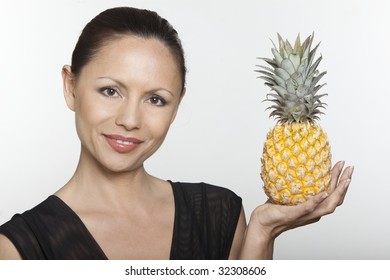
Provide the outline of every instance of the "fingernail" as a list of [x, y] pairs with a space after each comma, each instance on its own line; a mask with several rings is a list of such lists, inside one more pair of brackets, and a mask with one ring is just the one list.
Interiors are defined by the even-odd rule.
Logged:
[[326, 199], [324, 198], [328, 197], [329, 194], [326, 192], [325, 192], [321, 195], [321, 199]]
[[344, 160], [340, 162], [341, 166], [340, 165], [340, 169], [344, 169], [343, 168], [345, 164], [345, 161]]

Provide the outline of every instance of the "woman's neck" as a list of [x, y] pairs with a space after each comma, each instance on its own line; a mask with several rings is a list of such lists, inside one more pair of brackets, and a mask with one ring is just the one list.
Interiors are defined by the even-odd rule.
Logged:
[[156, 188], [156, 185], [161, 184], [160, 180], [149, 175], [142, 165], [130, 171], [116, 172], [110, 170], [103, 166], [97, 161], [86, 153], [82, 151], [80, 157], [79, 163], [74, 175], [67, 184], [56, 193], [60, 198], [70, 201], [74, 201], [76, 204], [89, 203], [92, 205], [97, 204], [109, 208], [113, 210], [113, 207], [119, 208], [134, 207], [134, 204], [140, 204], [152, 198], [160, 195], [164, 196], [162, 188]]

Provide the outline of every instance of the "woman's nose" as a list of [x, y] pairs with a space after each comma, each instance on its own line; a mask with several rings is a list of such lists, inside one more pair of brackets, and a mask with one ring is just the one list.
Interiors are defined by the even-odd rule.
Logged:
[[131, 130], [135, 129], [140, 128], [141, 120], [142, 118], [141, 113], [141, 109], [139, 104], [136, 100], [132, 100], [128, 99], [127, 101], [122, 104], [118, 112], [116, 119], [116, 124], [120, 126], [122, 126], [127, 130]]

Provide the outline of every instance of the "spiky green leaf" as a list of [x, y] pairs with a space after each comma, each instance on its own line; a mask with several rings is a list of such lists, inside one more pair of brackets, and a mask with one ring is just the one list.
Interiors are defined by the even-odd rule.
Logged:
[[299, 54], [297, 55], [302, 56], [302, 49], [300, 41], [300, 35], [299, 32], [295, 41], [294, 48], [294, 53]]
[[286, 86], [285, 80], [276, 75], [274, 75], [274, 79], [277, 85], [278, 85], [285, 88]]
[[280, 66], [281, 63], [283, 59], [283, 54], [279, 53], [276, 49], [273, 49], [271, 50], [274, 56], [275, 61], [278, 66]]
[[289, 76], [290, 76], [295, 73], [295, 69], [293, 63], [288, 59], [284, 59], [281, 63], [281, 68], [285, 69], [284, 70], [288, 72]]
[[275, 60], [267, 58], [263, 58], [259, 57], [257, 58], [263, 60], [266, 62], [272, 67], [277, 68], [275, 67], [279, 67], [278, 66], [275, 61]]
[[293, 54], [293, 49], [289, 41], [287, 39], [285, 42], [285, 50], [287, 55], [286, 58], [288, 58], [288, 57], [292, 52]]
[[274, 56], [274, 59], [263, 59], [270, 67], [261, 66], [255, 71], [263, 75], [260, 77], [265, 80], [265, 84], [271, 88], [273, 92], [267, 95], [266, 101], [270, 101], [274, 104], [267, 109], [273, 110], [269, 116], [273, 116], [281, 123], [287, 122], [306, 121], [312, 122], [318, 118], [318, 115], [322, 113], [320, 109], [323, 109], [325, 104], [319, 99], [327, 94], [317, 95], [317, 91], [326, 84], [317, 85], [326, 72], [319, 72], [318, 67], [323, 57], [315, 58], [316, 52], [320, 44], [317, 44], [312, 50], [312, 45], [314, 36], [314, 32], [301, 43], [299, 34], [298, 34], [293, 47], [288, 40], [284, 40], [278, 32], [279, 49], [272, 40], [273, 48], [271, 49]]
[[267, 71], [260, 70], [256, 70], [254, 71], [265, 75], [271, 78], [272, 80], [272, 78], [274, 74], [274, 73], [267, 72]]
[[284, 80], [286, 80], [290, 78], [290, 75], [285, 69], [281, 68], [276, 68], [275, 71], [275, 75], [276, 75], [283, 79]]
[[301, 62], [301, 61], [299, 53], [291, 53], [289, 56], [289, 60], [291, 61], [293, 65], [295, 70], [297, 70], [298, 69]]
[[325, 71], [319, 74], [319, 75], [314, 77], [312, 80], [311, 85], [314, 86], [318, 83], [318, 82], [327, 72]]
[[255, 65], [258, 67], [263, 69], [272, 73], [274, 72], [274, 68], [272, 68], [260, 65]]
[[288, 95], [288, 91], [283, 87], [275, 85], [276, 86], [274, 86], [271, 88], [282, 96], [286, 98], [287, 98], [286, 95]]

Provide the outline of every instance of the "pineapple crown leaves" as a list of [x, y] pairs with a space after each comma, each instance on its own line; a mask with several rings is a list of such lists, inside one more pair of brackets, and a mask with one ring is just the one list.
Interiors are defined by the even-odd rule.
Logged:
[[270, 117], [275, 117], [280, 123], [293, 122], [301, 122], [306, 121], [313, 122], [319, 119], [319, 115], [324, 113], [320, 110], [324, 108], [326, 104], [319, 100], [328, 94], [318, 94], [318, 92], [325, 84], [318, 85], [319, 80], [326, 74], [326, 71], [320, 73], [317, 68], [322, 59], [322, 55], [314, 61], [315, 54], [320, 44], [319, 42], [312, 50], [312, 45], [314, 33], [306, 38], [302, 44], [299, 33], [293, 47], [288, 40], [284, 40], [278, 32], [278, 37], [279, 47], [271, 40], [273, 47], [271, 50], [273, 54], [273, 59], [267, 58], [259, 58], [267, 63], [269, 66], [256, 65], [261, 68], [255, 71], [261, 74], [260, 78], [265, 80], [265, 85], [271, 88], [272, 93], [269, 93], [264, 101], [270, 101], [274, 104], [266, 109], [271, 109]]

